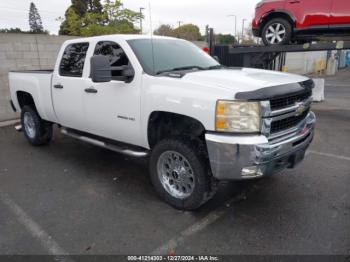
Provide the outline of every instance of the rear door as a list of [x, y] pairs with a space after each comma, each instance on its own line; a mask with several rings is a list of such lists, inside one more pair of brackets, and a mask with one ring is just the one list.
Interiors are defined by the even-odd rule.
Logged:
[[296, 29], [308, 29], [309, 27], [322, 28], [327, 28], [329, 24], [330, 20], [330, 14], [333, 0], [286, 0], [286, 10], [290, 11], [294, 17], [296, 21]]
[[348, 0], [333, 0], [333, 2], [331, 14], [331, 19], [330, 24], [331, 22], [331, 27], [336, 27], [343, 26], [349, 28], [350, 28], [350, 1]]
[[61, 60], [55, 69], [52, 81], [52, 96], [55, 113], [61, 125], [78, 130], [85, 130], [87, 123], [85, 116], [83, 104], [83, 96], [85, 88], [83, 78], [83, 74], [86, 57], [89, 46], [89, 43], [74, 43], [66, 46], [66, 47], [61, 57]]

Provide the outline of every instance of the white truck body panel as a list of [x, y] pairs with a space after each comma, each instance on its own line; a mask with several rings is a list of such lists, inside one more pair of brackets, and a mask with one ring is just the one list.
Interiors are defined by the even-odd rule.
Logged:
[[[163, 111], [187, 116], [198, 120], [209, 131], [215, 131], [215, 107], [218, 99], [234, 100], [236, 92], [252, 91], [266, 87], [306, 81], [307, 78], [297, 75], [254, 69], [231, 69], [193, 72], [187, 74], [181, 78], [174, 78], [162, 76], [153, 76], [145, 74], [139, 61], [126, 40], [141, 38], [147, 38], [147, 36], [112, 35], [106, 36], [71, 40], [64, 43], [58, 56], [53, 74], [10, 72], [10, 82], [11, 96], [16, 108], [20, 108], [17, 99], [17, 91], [27, 92], [32, 95], [39, 114], [43, 119], [68, 127], [115, 140], [143, 147], [149, 149], [149, 144], [147, 135], [149, 118], [152, 112]], [[108, 83], [92, 83], [90, 76], [90, 59], [93, 55], [96, 43], [100, 41], [113, 41], [119, 44], [127, 55], [135, 71], [135, 77], [132, 83], [126, 84], [120, 81], [112, 81]], [[89, 42], [89, 45], [82, 78], [63, 77], [58, 74], [61, 58], [65, 49], [69, 44]], [[98, 94], [94, 95], [84, 93], [85, 89], [92, 86], [98, 90]], [[58, 83], [68, 87], [61, 90], [52, 87]], [[126, 122], [125, 117], [130, 119]]]
[[17, 98], [17, 92], [21, 91], [31, 94], [33, 98], [38, 112], [42, 118], [48, 121], [57, 122], [57, 119], [53, 107], [51, 93], [51, 89], [52, 73], [44, 72], [29, 71], [27, 72], [9, 72], [9, 81], [11, 97], [14, 104], [16, 108], [20, 109], [20, 107]]

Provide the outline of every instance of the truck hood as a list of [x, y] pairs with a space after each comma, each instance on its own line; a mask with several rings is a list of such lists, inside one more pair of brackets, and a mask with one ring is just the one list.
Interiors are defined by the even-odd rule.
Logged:
[[302, 76], [291, 74], [258, 69], [242, 68], [235, 68], [231, 69], [224, 69], [205, 71], [200, 71], [188, 73], [181, 79], [190, 83], [202, 85], [207, 87], [216, 88], [227, 91], [234, 94], [238, 92], [248, 92], [267, 87], [276, 86], [306, 81], [308, 78]]

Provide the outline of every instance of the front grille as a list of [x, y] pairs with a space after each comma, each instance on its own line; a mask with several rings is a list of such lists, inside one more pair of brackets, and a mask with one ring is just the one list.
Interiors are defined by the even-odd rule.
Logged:
[[298, 116], [294, 116], [286, 118], [281, 120], [273, 121], [271, 124], [271, 134], [276, 133], [292, 128], [296, 126], [303, 120], [306, 118], [309, 112], [309, 110], [305, 111], [305, 112]]
[[295, 103], [304, 101], [313, 95], [311, 90], [306, 90], [299, 93], [293, 94], [286, 96], [274, 99], [273, 98], [270, 102], [271, 109], [272, 111], [280, 109], [290, 107], [288, 106], [293, 106]]

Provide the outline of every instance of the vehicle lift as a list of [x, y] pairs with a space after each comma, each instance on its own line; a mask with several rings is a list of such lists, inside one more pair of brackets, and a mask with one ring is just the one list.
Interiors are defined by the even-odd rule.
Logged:
[[335, 50], [338, 51], [348, 49], [350, 49], [350, 41], [326, 42], [308, 43], [300, 45], [300, 44], [283, 45], [273, 46], [249, 45], [216, 45], [214, 39], [214, 32], [211, 27], [208, 31], [208, 37], [207, 37], [210, 55], [217, 58], [221, 64], [230, 67], [250, 67], [263, 69], [283, 71], [285, 65], [287, 53], [298, 52], [331, 51]]

